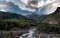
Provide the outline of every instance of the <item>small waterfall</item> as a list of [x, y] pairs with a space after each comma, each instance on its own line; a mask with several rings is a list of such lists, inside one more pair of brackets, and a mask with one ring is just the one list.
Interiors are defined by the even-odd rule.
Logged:
[[23, 33], [19, 38], [60, 38], [60, 35], [50, 34], [46, 33], [48, 34], [44, 33], [40, 33], [37, 29], [37, 28], [34, 27], [32, 28], [27, 31], [25, 32], [27, 33]]
[[22, 38], [36, 38], [34, 37], [35, 31], [38, 29], [34, 28], [31, 28], [29, 31], [29, 33], [26, 33], [19, 37]]
[[33, 38], [33, 34], [34, 34], [36, 29], [30, 29], [28, 35], [30, 35], [26, 38]]

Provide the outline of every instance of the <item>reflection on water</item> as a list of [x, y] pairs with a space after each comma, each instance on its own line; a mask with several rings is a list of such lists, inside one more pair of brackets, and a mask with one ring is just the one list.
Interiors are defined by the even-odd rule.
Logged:
[[36, 28], [32, 28], [28, 30], [28, 33], [25, 33], [20, 36], [20, 38], [60, 38], [60, 35], [59, 35], [47, 34], [37, 32], [37, 29]]

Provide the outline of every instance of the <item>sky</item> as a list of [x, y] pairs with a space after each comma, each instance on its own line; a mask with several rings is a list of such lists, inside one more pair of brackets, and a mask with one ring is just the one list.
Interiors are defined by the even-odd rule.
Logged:
[[[58, 8], [56, 7], [60, 7], [60, 0], [37, 0], [38, 2], [38, 4], [37, 5], [32, 3], [30, 5], [28, 4], [28, 0], [0, 0], [0, 11], [4, 11], [7, 12], [8, 11], [9, 12], [16, 13], [20, 14], [25, 15], [33, 13], [36, 13], [41, 15], [42, 14], [46, 14], [47, 15], [52, 13]], [[35, 1], [36, 0], [34, 0], [34, 1]], [[37, 11], [37, 9], [38, 9], [38, 10]]]

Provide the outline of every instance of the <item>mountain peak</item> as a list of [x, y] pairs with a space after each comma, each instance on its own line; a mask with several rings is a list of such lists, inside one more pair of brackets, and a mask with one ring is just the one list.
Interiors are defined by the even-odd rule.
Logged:
[[60, 12], [60, 7], [58, 7], [55, 12]]
[[46, 22], [50, 24], [60, 24], [60, 7], [58, 7], [55, 12], [49, 15], [46, 16], [48, 17], [44, 20], [45, 24]]

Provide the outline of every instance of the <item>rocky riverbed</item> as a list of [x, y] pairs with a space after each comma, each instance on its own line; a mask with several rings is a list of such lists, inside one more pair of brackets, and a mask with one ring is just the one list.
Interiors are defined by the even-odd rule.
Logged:
[[36, 30], [38, 29], [34, 27], [34, 28], [29, 29], [25, 29], [14, 31], [0, 31], [0, 38], [60, 38], [60, 35], [56, 34], [54, 34], [42, 33]]

